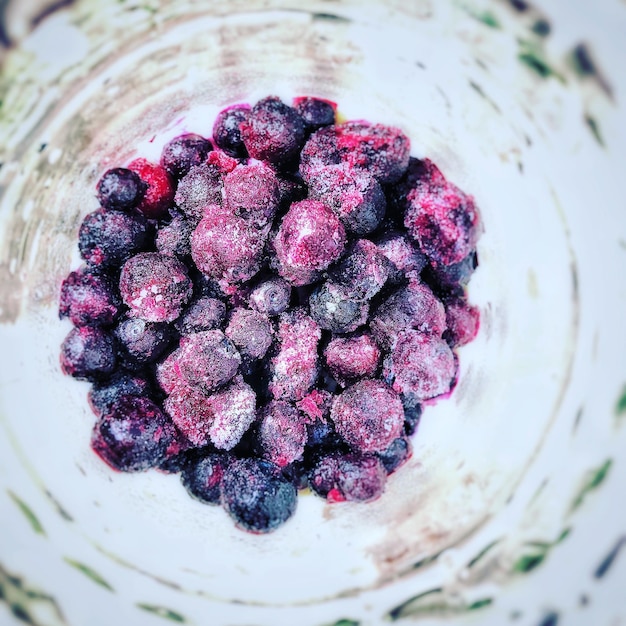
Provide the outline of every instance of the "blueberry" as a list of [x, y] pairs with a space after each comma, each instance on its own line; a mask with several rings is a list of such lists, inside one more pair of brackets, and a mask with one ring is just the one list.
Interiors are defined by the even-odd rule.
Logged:
[[65, 339], [61, 347], [61, 366], [64, 373], [80, 379], [93, 380], [107, 376], [114, 371], [116, 364], [115, 346], [112, 336], [101, 328], [88, 326], [73, 328]]
[[250, 108], [248, 105], [236, 105], [220, 111], [216, 119], [213, 128], [213, 138], [218, 147], [228, 154], [235, 157], [245, 158], [248, 154], [241, 135], [240, 128], [240, 124], [248, 119]]
[[142, 181], [138, 174], [131, 170], [126, 168], [114, 168], [107, 170], [97, 184], [97, 194], [99, 202], [103, 208], [108, 209], [127, 210], [137, 206], [142, 199], [147, 189], [147, 185]]
[[220, 173], [216, 166], [208, 164], [202, 164], [196, 166], [192, 166], [179, 182], [175, 194], [174, 201], [176, 205], [192, 222], [196, 223], [203, 217], [205, 208], [210, 205], [221, 204], [222, 200], [223, 181]]
[[[309, 485], [313, 492], [324, 498], [328, 498], [331, 492], [337, 492], [337, 477], [340, 453], [331, 453], [320, 457], [314, 463], [308, 473], [308, 479]], [[341, 495], [340, 497], [330, 498], [339, 501], [344, 499]]]
[[182, 260], [186, 260], [191, 256], [190, 237], [194, 227], [189, 221], [182, 216], [178, 215], [173, 218], [170, 223], [159, 229], [156, 240], [156, 248], [162, 255], [176, 257]]
[[324, 352], [324, 356], [328, 367], [333, 376], [344, 388], [348, 382], [359, 378], [374, 376], [379, 366], [381, 354], [380, 350], [369, 334], [343, 338], [335, 338], [330, 341]]
[[251, 292], [249, 296], [249, 302], [250, 306], [263, 313], [269, 316], [277, 316], [288, 308], [291, 295], [291, 287], [288, 282], [279, 277], [264, 280], [256, 285]]
[[307, 438], [307, 431], [306, 426], [297, 409], [292, 405], [283, 401], [272, 401], [262, 409], [260, 416], [259, 436], [263, 452], [263, 456], [280, 467], [284, 467], [302, 458]]
[[311, 97], [306, 97], [298, 100], [295, 105], [295, 109], [302, 118], [308, 130], [313, 131], [325, 126], [329, 126], [335, 123], [335, 108], [329, 101]]
[[378, 498], [383, 492], [387, 476], [384, 466], [380, 459], [373, 455], [347, 455], [339, 458], [336, 477], [338, 490], [347, 501], [360, 502], [369, 502]]
[[108, 412], [112, 406], [123, 396], [149, 396], [151, 391], [151, 385], [144, 377], [122, 370], [118, 370], [111, 378], [105, 381], [94, 383], [88, 395], [89, 402], [94, 412], [98, 415]]
[[189, 459], [181, 473], [181, 480], [183, 485], [190, 495], [195, 498], [204, 503], [211, 504], [219, 504], [221, 495], [221, 486], [225, 471], [230, 462], [230, 455], [215, 453], [204, 456], [195, 455]]
[[174, 138], [166, 144], [162, 151], [160, 163], [171, 175], [178, 179], [185, 175], [192, 167], [204, 163], [208, 154], [212, 149], [211, 141], [199, 135], [191, 133], [187, 133]]
[[121, 348], [122, 358], [136, 364], [144, 364], [153, 362], [160, 357], [175, 337], [169, 324], [148, 322], [139, 318], [126, 318], [120, 322], [114, 331], [118, 344]]
[[183, 335], [210, 330], [219, 329], [224, 323], [226, 316], [226, 306], [222, 301], [216, 298], [207, 296], [199, 298], [191, 303], [175, 323], [177, 330]]
[[255, 360], [262, 359], [265, 355], [272, 343], [273, 337], [273, 330], [268, 318], [260, 312], [241, 308], [237, 308], [231, 313], [231, 317], [228, 325], [225, 331], [226, 335], [235, 345], [244, 359]]
[[272, 463], [251, 458], [234, 460], [226, 470], [222, 482], [221, 500], [225, 509], [239, 527], [254, 533], [266, 533], [274, 530], [287, 521], [295, 512], [297, 501], [296, 488], [280, 472], [278, 467]]
[[410, 458], [412, 451], [410, 441], [404, 437], [399, 437], [391, 442], [391, 444], [384, 450], [377, 453], [378, 458], [380, 459], [387, 473], [390, 474], [395, 471]]
[[416, 401], [412, 401], [412, 399], [403, 397], [402, 400], [404, 411], [405, 422], [404, 423], [404, 431], [407, 436], [413, 435], [416, 431], [422, 415], [422, 406]]
[[366, 323], [369, 308], [368, 303], [350, 296], [347, 290], [341, 286], [327, 281], [314, 290], [309, 299], [309, 306], [311, 317], [324, 329], [339, 334], [353, 332]]

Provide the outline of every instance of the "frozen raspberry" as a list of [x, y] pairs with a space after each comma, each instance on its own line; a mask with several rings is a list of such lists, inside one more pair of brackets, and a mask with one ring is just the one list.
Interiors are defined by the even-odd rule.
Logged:
[[437, 299], [429, 288], [419, 280], [412, 280], [407, 286], [400, 289], [395, 292], [381, 304], [375, 312], [370, 324], [372, 333], [381, 346], [387, 348], [392, 347], [400, 334], [408, 329], [414, 329], [440, 337], [446, 328], [446, 319], [444, 306], [441, 301]]
[[144, 471], [159, 464], [165, 458], [167, 449], [172, 440], [176, 438], [176, 432], [172, 424], [158, 407], [146, 397], [125, 396], [116, 402], [107, 413], [102, 415], [94, 427], [91, 444], [94, 451], [111, 467], [118, 470], [128, 472]]
[[324, 420], [329, 416], [332, 399], [332, 394], [326, 390], [318, 389], [314, 389], [295, 404], [302, 414], [307, 416], [307, 421], [312, 424], [316, 419]]
[[322, 335], [319, 327], [306, 313], [301, 307], [281, 314], [278, 323], [278, 352], [270, 361], [270, 376], [269, 391], [276, 400], [301, 400], [316, 382], [319, 371], [319, 366], [317, 352], [317, 346]]
[[191, 167], [199, 165], [205, 162], [207, 156], [212, 149], [212, 146], [209, 140], [199, 135], [191, 133], [187, 133], [174, 138], [167, 143], [162, 151], [160, 163], [168, 172], [174, 178], [179, 179], [187, 173]]
[[387, 474], [381, 460], [373, 455], [357, 455], [351, 454], [339, 458], [336, 477], [337, 489], [346, 501], [357, 502], [370, 502], [378, 498], [383, 492], [386, 481]]
[[117, 317], [122, 303], [117, 290], [108, 278], [100, 275], [93, 274], [83, 267], [76, 271], [70, 273], [62, 283], [61, 290], [59, 312], [60, 318], [68, 317], [75, 326], [94, 325], [111, 325]]
[[389, 387], [380, 380], [362, 380], [349, 387], [335, 399], [331, 411], [331, 417], [339, 434], [356, 450], [365, 453], [385, 450], [395, 438], [399, 437], [404, 423], [404, 413], [400, 397]]
[[187, 463], [181, 473], [181, 480], [183, 485], [190, 495], [195, 498], [204, 503], [211, 504], [219, 504], [221, 496], [221, 485], [225, 471], [231, 460], [229, 456], [225, 454], [214, 453], [203, 456], [192, 457]]
[[253, 277], [261, 268], [266, 232], [254, 228], [242, 218], [219, 211], [219, 207], [214, 207], [200, 222], [191, 237], [191, 245], [192, 257], [198, 269], [212, 278], [230, 283], [244, 282]]
[[253, 158], [269, 162], [275, 165], [283, 165], [292, 159], [296, 157], [304, 142], [305, 136], [305, 126], [304, 122], [298, 113], [279, 99], [275, 97], [268, 97], [257, 102], [251, 110], [247, 118], [241, 122], [239, 126], [242, 138], [249, 155]]
[[100, 328], [89, 326], [85, 326], [72, 329], [65, 339], [61, 347], [61, 366], [64, 373], [79, 379], [97, 379], [112, 373], [115, 369], [116, 363], [115, 346], [112, 336]]
[[85, 217], [80, 227], [78, 245], [81, 256], [90, 266], [111, 268], [121, 266], [128, 258], [150, 246], [150, 233], [148, 224], [142, 216], [110, 210], [98, 209]]
[[329, 273], [331, 280], [342, 287], [347, 295], [358, 300], [370, 300], [381, 290], [387, 280], [390, 269], [390, 263], [381, 251], [370, 240], [360, 239], [355, 242], [340, 263]]
[[288, 308], [291, 295], [291, 286], [283, 279], [279, 277], [264, 280], [256, 285], [250, 293], [249, 298], [249, 302], [250, 306], [263, 313], [269, 316], [277, 316]]
[[206, 206], [222, 204], [223, 179], [215, 165], [203, 164], [191, 167], [179, 182], [174, 199], [176, 206], [180, 208], [191, 221], [195, 223], [202, 219]]
[[262, 162], [248, 165], [243, 165], [235, 169], [224, 178], [224, 184], [225, 204], [229, 211], [242, 218], [254, 225], [261, 227], [272, 221], [281, 199], [279, 182], [273, 170]]
[[175, 216], [170, 223], [159, 229], [156, 240], [156, 247], [158, 252], [166, 256], [176, 257], [182, 260], [186, 259], [191, 255], [190, 238], [193, 227], [188, 220], [181, 216]]
[[350, 382], [363, 377], [374, 377], [379, 365], [381, 355], [380, 350], [369, 334], [364, 334], [359, 336], [344, 338], [336, 338], [332, 340], [324, 351], [324, 355], [328, 368], [335, 379], [344, 387]]
[[259, 312], [240, 308], [233, 311], [228, 325], [225, 331], [226, 336], [233, 342], [238, 349], [242, 357], [252, 360], [262, 359], [271, 345], [273, 337], [273, 333], [271, 325], [267, 317]]
[[168, 210], [173, 204], [175, 189], [173, 182], [165, 168], [160, 165], [152, 163], [142, 158], [138, 158], [131, 162], [127, 167], [138, 175], [147, 186], [146, 191], [142, 199], [137, 208], [144, 216], [150, 219], [159, 219], [166, 216]]
[[136, 173], [126, 168], [114, 168], [106, 171], [97, 184], [97, 195], [101, 206], [106, 209], [128, 210], [137, 206], [142, 199], [146, 191], [147, 186]]
[[427, 159], [422, 162], [421, 177], [417, 180], [414, 187], [408, 192], [404, 224], [410, 234], [419, 245], [422, 252], [428, 256], [435, 265], [449, 265], [460, 262], [474, 250], [481, 228], [479, 215], [473, 200], [454, 185], [446, 180], [433, 163]]
[[457, 367], [454, 355], [445, 341], [432, 335], [428, 335], [415, 331], [407, 331], [400, 334], [392, 352], [387, 356], [383, 363], [383, 376], [385, 380], [392, 384], [395, 391], [418, 401], [434, 398], [449, 391], [455, 379]]
[[234, 170], [241, 162], [237, 159], [232, 157], [220, 150], [215, 150], [210, 152], [207, 158], [206, 163], [210, 166], [216, 168], [220, 175], [223, 177]]
[[121, 350], [123, 360], [131, 363], [140, 365], [153, 362], [161, 356], [173, 340], [173, 332], [169, 324], [148, 322], [140, 318], [126, 318], [117, 325], [114, 332]]
[[349, 291], [340, 285], [327, 281], [318, 287], [310, 296], [309, 305], [311, 317], [324, 329], [339, 334], [353, 332], [366, 323], [369, 307], [368, 303], [350, 296]]
[[284, 467], [301, 458], [307, 441], [307, 432], [306, 425], [299, 412], [294, 406], [286, 402], [273, 400], [261, 410], [259, 436], [264, 456], [279, 467]]
[[328, 205], [342, 222], [347, 231], [359, 235], [369, 234], [376, 229], [384, 218], [386, 210], [386, 201], [381, 186], [373, 176], [367, 172], [359, 169], [352, 168], [343, 162], [341, 165], [333, 165], [322, 167], [311, 174], [308, 181], [310, 198], [322, 201]]
[[208, 398], [205, 394], [187, 386], [179, 384], [172, 391], [163, 403], [164, 409], [176, 426], [188, 441], [195, 446], [206, 446], [210, 440], [209, 431], [214, 418], [213, 412]]
[[128, 260], [123, 266], [120, 277], [120, 291], [123, 301], [131, 310], [131, 315], [138, 317], [150, 322], [171, 322], [179, 316], [185, 303], [189, 300], [192, 294], [192, 283], [187, 273], [186, 267], [177, 259], [152, 252], [138, 254]]
[[215, 142], [223, 151], [232, 156], [242, 158], [248, 156], [239, 128], [241, 123], [246, 121], [250, 113], [250, 109], [249, 105], [235, 105], [221, 111], [216, 118], [213, 128], [213, 138]]
[[443, 336], [450, 346], [453, 348], [465, 345], [471, 342], [476, 336], [478, 332], [480, 320], [480, 314], [478, 308], [469, 304], [464, 298], [454, 298], [446, 302], [446, 317], [447, 329]]
[[180, 342], [180, 354], [177, 363], [179, 375], [186, 384], [193, 387], [199, 387], [204, 393], [209, 393], [231, 380], [235, 375], [241, 363], [241, 356], [231, 341], [220, 330], [211, 330], [183, 336]]
[[256, 395], [253, 390], [241, 377], [237, 377], [233, 383], [214, 393], [209, 398], [209, 402], [214, 418], [209, 430], [210, 440], [217, 449], [230, 450], [237, 444], [256, 418]]
[[225, 320], [226, 316], [226, 306], [221, 300], [211, 297], [202, 297], [193, 302], [184, 312], [175, 323], [177, 330], [183, 335], [187, 335], [198, 332], [217, 329], [221, 327]]
[[403, 281], [405, 275], [410, 274], [417, 276], [423, 270], [427, 263], [427, 259], [415, 244], [414, 245], [405, 234], [397, 231], [393, 231], [385, 234], [375, 240], [376, 245], [383, 254], [391, 263], [391, 268], [389, 274], [389, 282], [393, 284], [397, 284]]
[[306, 200], [292, 204], [282, 221], [274, 243], [278, 266], [278, 272], [288, 281], [297, 286], [313, 282], [320, 271], [325, 269], [339, 257], [343, 251], [346, 241], [345, 231], [343, 225], [326, 205], [318, 201]]
[[152, 390], [150, 383], [144, 377], [120, 370], [107, 380], [102, 382], [95, 382], [90, 389], [88, 396], [89, 404], [96, 415], [108, 412], [113, 405], [123, 396], [149, 396]]
[[302, 97], [294, 100], [295, 109], [302, 118], [308, 131], [316, 130], [324, 126], [329, 126], [335, 123], [335, 115], [336, 105], [326, 100], [310, 97]]
[[391, 442], [391, 443], [386, 450], [377, 453], [378, 457], [381, 461], [388, 475], [394, 472], [410, 458], [412, 454], [412, 449], [410, 441], [405, 437], [400, 437]]
[[314, 492], [322, 497], [337, 502], [346, 500], [339, 492], [337, 488], [337, 482], [340, 453], [330, 453], [330, 454], [322, 456], [316, 460], [310, 469], [307, 476], [309, 485]]
[[254, 533], [264, 533], [272, 531], [287, 521], [295, 512], [297, 501], [297, 493], [294, 485], [281, 475], [279, 468], [270, 462], [248, 458], [233, 461], [226, 470], [222, 482], [221, 500], [224, 508], [239, 527]]

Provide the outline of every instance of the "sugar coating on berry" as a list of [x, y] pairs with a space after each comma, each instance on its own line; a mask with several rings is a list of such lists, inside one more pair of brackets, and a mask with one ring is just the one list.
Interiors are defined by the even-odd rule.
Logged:
[[296, 111], [275, 97], [267, 97], [256, 103], [247, 117], [239, 125], [241, 136], [249, 155], [253, 158], [269, 162], [275, 165], [283, 165], [297, 155], [304, 142], [305, 136], [305, 125], [303, 120]]
[[250, 109], [250, 105], [234, 105], [221, 111], [216, 118], [213, 128], [213, 138], [215, 142], [223, 151], [232, 156], [242, 158], [248, 156], [248, 154], [241, 135], [240, 124], [246, 121], [249, 115]]
[[171, 327], [165, 323], [148, 322], [140, 318], [126, 318], [119, 323], [113, 331], [125, 355], [135, 362], [141, 364], [152, 362], [160, 357], [173, 340], [173, 335]]
[[147, 186], [136, 173], [129, 169], [117, 167], [107, 170], [97, 184], [97, 196], [101, 206], [107, 209], [127, 210], [136, 207], [142, 199], [146, 191]]
[[190, 256], [191, 252], [190, 241], [190, 236], [193, 229], [193, 225], [188, 220], [181, 216], [177, 216], [172, 219], [170, 223], [159, 229], [156, 239], [156, 247], [158, 252], [164, 255], [169, 256], [176, 257], [182, 260]]
[[257, 226], [263, 226], [272, 220], [277, 210], [281, 198], [279, 182], [277, 176], [269, 166], [260, 162], [239, 166], [225, 176], [224, 183], [225, 205], [231, 212]]
[[132, 315], [151, 322], [170, 322], [176, 319], [191, 296], [193, 286], [187, 272], [186, 266], [177, 259], [153, 252], [139, 253], [131, 258], [124, 264], [120, 276], [120, 291], [123, 301], [130, 309]]
[[221, 485], [225, 471], [231, 460], [229, 455], [218, 453], [211, 453], [204, 456], [192, 457], [186, 464], [181, 473], [181, 480], [184, 487], [191, 496], [200, 501], [207, 504], [219, 504], [221, 496]]
[[199, 270], [212, 278], [230, 283], [236, 283], [249, 280], [259, 271], [262, 261], [264, 245], [267, 234], [266, 230], [258, 230], [242, 218], [219, 210], [215, 205], [199, 223], [191, 237], [191, 247], [192, 257]]
[[356, 450], [364, 453], [381, 451], [387, 448], [392, 441], [400, 435], [404, 422], [404, 413], [401, 400], [398, 394], [382, 381], [369, 379], [357, 382], [342, 392], [333, 403], [331, 411], [331, 417], [339, 434]]
[[115, 346], [112, 336], [104, 330], [98, 327], [88, 326], [83, 326], [72, 329], [65, 339], [61, 347], [61, 355], [60, 359], [62, 371], [66, 374], [79, 379], [96, 379], [110, 374], [115, 370], [116, 364]]
[[352, 333], [362, 326], [366, 324], [369, 308], [368, 302], [350, 295], [350, 290], [331, 281], [326, 281], [313, 291], [309, 299], [309, 308], [311, 316], [323, 329], [339, 334]]
[[325, 361], [333, 377], [344, 387], [351, 381], [361, 378], [374, 376], [380, 364], [381, 352], [377, 345], [369, 334], [364, 334], [358, 336], [343, 338], [335, 338], [329, 343], [324, 352]]
[[373, 455], [362, 455], [350, 454], [339, 458], [336, 473], [337, 488], [345, 500], [351, 502], [370, 502], [378, 498], [383, 492], [387, 476], [384, 466], [380, 459]]
[[249, 295], [249, 300], [250, 306], [263, 313], [269, 316], [277, 316], [288, 308], [291, 296], [291, 287], [288, 282], [279, 277], [273, 277], [262, 281], [253, 288]]
[[417, 276], [423, 270], [427, 263], [426, 257], [412, 241], [403, 233], [396, 231], [391, 231], [375, 239], [375, 243], [384, 256], [387, 258], [391, 265], [389, 273], [389, 281], [395, 284], [400, 283], [407, 274]]
[[409, 330], [401, 333], [394, 347], [393, 351], [388, 354], [383, 363], [383, 377], [391, 384], [396, 392], [414, 398], [419, 401], [435, 398], [449, 391], [455, 379], [457, 368], [456, 360], [448, 344], [442, 339], [435, 336]]
[[296, 111], [302, 118], [308, 130], [316, 130], [324, 126], [329, 126], [335, 123], [335, 115], [336, 105], [327, 100], [310, 97], [302, 97], [294, 100], [294, 106]]
[[192, 166], [179, 182], [175, 194], [174, 201], [176, 205], [192, 222], [197, 223], [203, 216], [207, 206], [222, 203], [222, 197], [223, 181], [220, 173], [215, 165], [206, 163], [201, 165]]
[[103, 381], [98, 381], [93, 384], [88, 394], [88, 401], [94, 413], [98, 415], [108, 411], [112, 406], [116, 402], [123, 396], [145, 396], [149, 397], [152, 389], [150, 383], [143, 377], [123, 370], [119, 370], [109, 378]]
[[164, 167], [158, 164], [152, 163], [143, 158], [139, 158], [132, 161], [127, 167], [136, 173], [147, 186], [145, 193], [137, 207], [137, 210], [150, 219], [159, 219], [166, 216], [168, 209], [172, 206], [175, 192], [175, 187], [170, 176]]
[[444, 334], [444, 338], [452, 348], [462, 346], [471, 342], [476, 336], [478, 332], [480, 323], [480, 313], [478, 308], [469, 304], [464, 298], [455, 298], [445, 302], [446, 310], [446, 319], [447, 329]]
[[251, 458], [233, 460], [226, 470], [222, 482], [221, 500], [225, 509], [238, 526], [253, 533], [263, 533], [270, 532], [286, 522], [295, 512], [297, 501], [297, 493], [294, 485], [282, 476], [278, 467], [269, 462]]
[[304, 451], [307, 438], [307, 432], [306, 425], [297, 409], [292, 405], [284, 401], [273, 400], [262, 409], [260, 416], [259, 437], [263, 452], [265, 458], [280, 467], [284, 467], [301, 458]]
[[116, 287], [107, 277], [95, 274], [83, 267], [76, 271], [71, 272], [62, 283], [60, 297], [59, 314], [61, 318], [68, 317], [75, 326], [94, 325], [111, 325], [118, 316], [122, 302]]
[[339, 165], [331, 165], [320, 168], [310, 175], [308, 179], [310, 198], [325, 202], [333, 211], [342, 222], [348, 232], [363, 235], [370, 233], [376, 229], [384, 218], [386, 210], [386, 202], [384, 193], [378, 181], [368, 172], [350, 167], [346, 163]]
[[160, 387], [166, 394], [171, 394], [176, 387], [180, 385], [186, 385], [180, 371], [179, 361], [182, 352], [180, 347], [174, 350], [164, 359], [157, 365], [156, 372], [156, 377]]
[[172, 424], [156, 404], [146, 397], [125, 396], [116, 402], [107, 413], [103, 414], [97, 422], [93, 430], [91, 444], [94, 451], [111, 467], [118, 470], [128, 472], [144, 471], [159, 464], [165, 458], [167, 449], [172, 440], [176, 438], [176, 432]]
[[318, 344], [321, 338], [321, 330], [315, 321], [301, 308], [296, 308], [281, 314], [278, 324], [278, 350], [271, 360], [270, 365], [270, 374], [269, 391], [275, 399], [290, 400], [301, 400], [314, 385], [318, 377], [319, 369]]
[[191, 167], [199, 165], [205, 162], [208, 154], [212, 149], [212, 145], [209, 140], [197, 134], [191, 133], [187, 133], [176, 137], [169, 141], [164, 147], [161, 156], [160, 163], [168, 172], [174, 178], [179, 179], [188, 172]]
[[132, 256], [148, 247], [150, 240], [149, 226], [143, 216], [112, 210], [99, 209], [85, 216], [79, 230], [78, 246], [81, 256], [90, 266], [111, 268], [119, 266]]
[[339, 258], [344, 249], [346, 241], [345, 229], [333, 212], [322, 201], [306, 200], [292, 204], [280, 225], [274, 244], [278, 265], [278, 271], [283, 277], [294, 285], [308, 284], [311, 276], [324, 269]]
[[241, 377], [237, 377], [232, 383], [211, 395], [208, 399], [214, 418], [209, 430], [209, 434], [211, 441], [216, 448], [224, 450], [232, 450], [256, 418], [256, 395], [254, 391]]
[[480, 232], [481, 225], [479, 215], [473, 199], [453, 184], [447, 181], [435, 165], [427, 159], [422, 162], [421, 175], [407, 195], [404, 224], [409, 233], [432, 262], [438, 265], [448, 265], [460, 262], [472, 252], [476, 245]]
[[226, 317], [226, 305], [220, 300], [213, 297], [201, 297], [191, 303], [175, 323], [176, 328], [180, 334], [187, 335], [198, 332], [217, 329], [223, 325]]
[[182, 434], [195, 446], [206, 446], [210, 440], [209, 432], [214, 416], [208, 397], [204, 393], [184, 385], [177, 385], [171, 392], [165, 400], [163, 406], [165, 411]]
[[271, 345], [273, 338], [273, 330], [268, 318], [260, 312], [241, 308], [232, 311], [229, 323], [225, 331], [226, 336], [234, 343], [243, 357], [253, 360], [262, 359]]
[[418, 279], [410, 281], [406, 287], [401, 288], [395, 292], [381, 304], [375, 312], [370, 323], [371, 332], [379, 343], [386, 348], [393, 346], [400, 334], [408, 329], [414, 329], [440, 337], [446, 328], [446, 318], [445, 309], [442, 303], [432, 292], [428, 286]]

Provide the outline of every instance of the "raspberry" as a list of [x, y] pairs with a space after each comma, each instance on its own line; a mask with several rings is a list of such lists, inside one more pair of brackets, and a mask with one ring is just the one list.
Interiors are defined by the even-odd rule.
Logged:
[[150, 219], [159, 219], [165, 217], [169, 208], [171, 207], [174, 199], [175, 188], [171, 179], [165, 168], [160, 165], [152, 163], [142, 158], [133, 160], [128, 166], [128, 169], [134, 171], [141, 179], [146, 184], [147, 188], [143, 197], [137, 208], [144, 216]]
[[177, 179], [179, 179], [187, 173], [191, 167], [199, 165], [205, 162], [207, 156], [212, 149], [210, 141], [199, 135], [191, 133], [187, 133], [174, 138], [167, 143], [163, 149], [160, 162], [161, 166], [165, 168], [170, 175]]
[[221, 111], [216, 118], [213, 128], [213, 138], [216, 144], [226, 153], [234, 157], [245, 158], [248, 154], [241, 135], [240, 128], [240, 124], [246, 121], [250, 112], [250, 107], [247, 105], [235, 105]]
[[173, 333], [169, 325], [165, 323], [152, 323], [139, 318], [126, 318], [119, 323], [114, 332], [122, 351], [122, 358], [131, 364], [137, 364], [141, 365], [152, 362], [159, 358], [173, 340]]
[[302, 118], [308, 131], [316, 130], [324, 126], [328, 126], [335, 123], [335, 113], [336, 105], [329, 101], [317, 98], [308, 97], [300, 98], [294, 100], [295, 109]]
[[220, 173], [215, 165], [203, 164], [202, 165], [192, 166], [180, 181], [177, 187], [174, 199], [176, 205], [187, 217], [191, 222], [196, 223], [202, 219], [206, 208], [211, 205], [220, 205], [222, 201], [223, 182]]
[[236, 309], [232, 312], [230, 321], [225, 331], [226, 336], [233, 342], [238, 349], [242, 357], [252, 360], [262, 359], [272, 343], [273, 333], [269, 320], [262, 314], [258, 312], [240, 308]]
[[340, 285], [327, 281], [317, 288], [310, 297], [309, 302], [310, 314], [320, 327], [331, 332], [341, 334], [353, 332], [366, 323], [369, 309], [368, 303], [350, 296], [349, 290]]
[[110, 374], [114, 371], [116, 364], [115, 348], [113, 339], [110, 334], [98, 327], [84, 326], [73, 329], [66, 337], [61, 347], [61, 366], [64, 373], [76, 378], [89, 380], [97, 379]]
[[187, 335], [198, 332], [217, 329], [221, 327], [225, 320], [226, 314], [226, 306], [222, 301], [216, 298], [208, 297], [203, 297], [194, 301], [184, 312], [175, 323], [176, 328], [181, 335]]
[[188, 220], [181, 216], [175, 216], [170, 223], [159, 229], [156, 240], [156, 247], [159, 253], [163, 255], [179, 258], [181, 260], [185, 260], [191, 255], [190, 238], [193, 227]]
[[306, 426], [299, 412], [294, 406], [283, 401], [273, 400], [261, 410], [259, 436], [265, 458], [280, 467], [285, 467], [302, 457], [307, 439], [307, 431]]
[[324, 353], [327, 365], [334, 378], [344, 387], [351, 381], [364, 377], [370, 377], [374, 376], [379, 366], [381, 354], [378, 347], [369, 334], [359, 336], [333, 339], [328, 345]]
[[251, 292], [249, 296], [249, 300], [250, 306], [263, 313], [269, 316], [277, 316], [288, 308], [291, 295], [291, 286], [282, 278], [277, 277], [265, 280], [257, 284]]
[[181, 480], [183, 485], [190, 495], [203, 503], [212, 504], [219, 504], [221, 496], [221, 486], [224, 474], [231, 460], [228, 455], [212, 453], [205, 456], [193, 457], [185, 466], [181, 474]]
[[128, 210], [137, 206], [142, 199], [147, 189], [147, 186], [136, 173], [129, 169], [125, 168], [114, 168], [106, 171], [97, 184], [97, 195], [101, 206], [106, 209]]

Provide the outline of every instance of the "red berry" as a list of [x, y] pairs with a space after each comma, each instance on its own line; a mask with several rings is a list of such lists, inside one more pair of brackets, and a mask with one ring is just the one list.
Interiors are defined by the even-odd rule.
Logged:
[[128, 165], [128, 169], [135, 172], [147, 186], [145, 193], [137, 208], [143, 215], [150, 219], [159, 219], [165, 217], [174, 200], [175, 188], [171, 178], [167, 171], [163, 166], [152, 163], [143, 158], [139, 158], [134, 160]]

